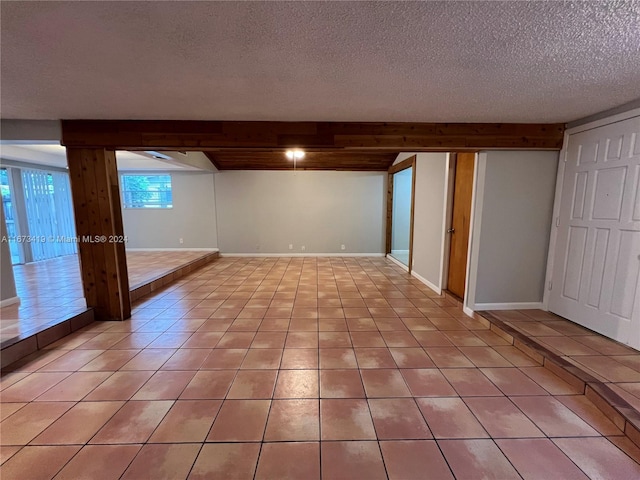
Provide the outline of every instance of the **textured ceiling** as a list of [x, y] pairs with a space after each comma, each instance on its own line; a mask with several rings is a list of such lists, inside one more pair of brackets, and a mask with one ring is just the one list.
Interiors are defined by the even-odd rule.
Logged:
[[1, 1], [1, 106], [3, 118], [50, 119], [64, 118], [258, 120], [485, 122], [566, 122], [640, 98], [640, 2], [611, 0], [599, 2], [239, 2], [61, 2]]

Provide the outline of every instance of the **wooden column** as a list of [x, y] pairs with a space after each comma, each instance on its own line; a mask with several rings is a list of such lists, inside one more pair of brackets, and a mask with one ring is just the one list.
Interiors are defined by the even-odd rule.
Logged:
[[118, 177], [116, 164], [115, 151], [102, 148], [67, 148], [67, 155], [78, 240], [81, 274], [87, 306], [94, 308], [97, 320], [123, 320], [131, 317], [131, 308]]

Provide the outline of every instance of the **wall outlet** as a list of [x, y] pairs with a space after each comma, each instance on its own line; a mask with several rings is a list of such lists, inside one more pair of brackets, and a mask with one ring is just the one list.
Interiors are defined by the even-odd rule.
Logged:
[[301, 245], [301, 251], [305, 251], [306, 249], [307, 248], [303, 245], [302, 247]]
[[346, 248], [346, 247], [343, 243], [341, 246], [341, 250], [345, 250]]
[[289, 250], [293, 250], [293, 244], [289, 244]]
[[184, 242], [183, 238], [179, 238], [179, 243], [181, 244], [185, 243]]

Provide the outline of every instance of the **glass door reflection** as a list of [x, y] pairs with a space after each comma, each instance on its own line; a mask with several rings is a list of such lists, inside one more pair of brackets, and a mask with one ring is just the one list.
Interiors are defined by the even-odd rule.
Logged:
[[412, 178], [414, 169], [410, 167], [393, 174], [392, 221], [391, 250], [391, 256], [403, 264], [409, 266], [410, 233], [411, 227]]

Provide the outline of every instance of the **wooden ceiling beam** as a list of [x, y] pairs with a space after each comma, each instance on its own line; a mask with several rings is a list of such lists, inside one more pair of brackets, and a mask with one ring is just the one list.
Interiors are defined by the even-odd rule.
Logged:
[[493, 149], [526, 149], [559, 150], [562, 145], [565, 124], [452, 123], [312, 122], [247, 122], [223, 121], [80, 120], [62, 120], [62, 144], [66, 146], [132, 150], [156, 149], [169, 150], [205, 150], [222, 148], [239, 149], [277, 149], [295, 147], [332, 151], [357, 149], [384, 152], [413, 151], [435, 151]]

